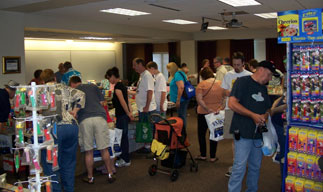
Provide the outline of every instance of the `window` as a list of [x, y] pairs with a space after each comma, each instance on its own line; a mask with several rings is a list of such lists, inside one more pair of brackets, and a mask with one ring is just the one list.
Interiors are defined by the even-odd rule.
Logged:
[[167, 65], [169, 62], [169, 54], [166, 52], [154, 52], [153, 55], [153, 61], [157, 63], [158, 67], [158, 69], [164, 76], [167, 81], [168, 77]]

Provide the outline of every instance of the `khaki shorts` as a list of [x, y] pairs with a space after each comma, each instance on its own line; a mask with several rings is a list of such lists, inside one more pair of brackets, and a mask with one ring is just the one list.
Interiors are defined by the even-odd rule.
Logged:
[[230, 130], [232, 119], [234, 112], [232, 110], [228, 109], [228, 111], [226, 108], [225, 113], [224, 127], [223, 130], [224, 128], [223, 133], [223, 138], [226, 139], [231, 139], [235, 138], [232, 136], [234, 135], [230, 133]]
[[96, 149], [101, 150], [107, 148], [109, 144], [109, 134], [107, 121], [102, 117], [90, 117], [85, 119], [80, 123], [79, 140], [80, 147], [86, 151], [92, 150], [94, 147], [94, 139], [96, 143]]

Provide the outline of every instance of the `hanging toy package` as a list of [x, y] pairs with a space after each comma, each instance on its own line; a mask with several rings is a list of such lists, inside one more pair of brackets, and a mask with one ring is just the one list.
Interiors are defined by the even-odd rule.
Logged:
[[47, 152], [47, 158], [46, 159], [48, 163], [53, 163], [53, 153], [52, 146], [47, 146], [46, 150]]
[[43, 121], [42, 120], [38, 120], [37, 123], [37, 131], [38, 137], [43, 137], [43, 133], [44, 133], [42, 129]]
[[47, 88], [41, 88], [40, 90], [39, 88], [39, 92], [37, 89], [37, 96], [38, 100], [36, 101], [40, 102], [37, 104], [39, 104], [38, 106], [42, 109], [48, 109], [49, 105], [49, 101], [50, 101]]
[[52, 160], [53, 158], [52, 162], [53, 161], [52, 165], [52, 169], [53, 171], [57, 171], [59, 169], [58, 160], [58, 146], [56, 145], [54, 145], [52, 149]]
[[50, 104], [50, 111], [56, 111], [56, 101], [55, 92], [55, 88], [53, 87], [49, 87]]
[[30, 157], [30, 150], [27, 146], [25, 149], [24, 147], [23, 158], [22, 156], [23, 161], [20, 163], [24, 166], [25, 165], [30, 165], [31, 164]]
[[35, 95], [34, 97], [33, 92], [31, 88], [28, 88], [27, 91], [28, 100], [29, 100], [27, 107], [27, 110], [32, 110], [37, 108], [37, 105]]
[[51, 185], [50, 181], [47, 181], [45, 184], [46, 188], [46, 192], [51, 192]]
[[16, 145], [22, 146], [23, 144], [24, 146], [24, 135], [25, 125], [26, 125], [25, 121], [17, 120], [16, 123]]
[[43, 122], [43, 135], [44, 135], [43, 139], [44, 143], [45, 141], [48, 142], [53, 141], [51, 135], [52, 123], [51, 119], [44, 119]]
[[17, 174], [20, 167], [20, 155], [19, 150], [15, 150], [14, 152], [14, 156], [15, 168]]

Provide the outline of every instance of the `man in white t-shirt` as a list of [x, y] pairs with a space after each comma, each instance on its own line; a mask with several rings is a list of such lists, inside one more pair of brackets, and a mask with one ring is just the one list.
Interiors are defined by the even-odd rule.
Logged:
[[153, 75], [155, 80], [154, 93], [157, 107], [156, 112], [157, 113], [158, 113], [165, 117], [166, 115], [167, 105], [166, 92], [167, 94], [166, 85], [166, 81], [164, 76], [158, 69], [158, 67], [156, 63], [152, 61], [150, 62], [148, 62], [147, 67], [146, 65], [148, 71]]
[[[244, 58], [243, 53], [239, 52], [235, 52], [233, 55], [233, 69], [235, 70], [232, 70], [226, 73], [223, 79], [221, 87], [226, 90], [226, 96], [229, 96], [234, 83], [235, 82], [237, 78], [245, 76], [252, 75], [252, 73], [244, 69]], [[230, 128], [233, 115], [234, 112], [228, 107], [228, 99], [226, 103], [225, 113], [224, 130], [224, 134], [223, 136], [225, 139], [233, 139], [233, 135], [231, 134], [230, 133]], [[231, 173], [231, 168], [233, 167], [230, 167], [228, 172], [224, 175], [230, 177]], [[234, 145], [233, 140], [232, 141], [232, 148], [234, 152]]]
[[[142, 122], [150, 122], [149, 117], [156, 109], [156, 103], [154, 93], [154, 79], [150, 72], [146, 70], [146, 65], [143, 59], [139, 58], [135, 58], [133, 61], [133, 68], [136, 72], [140, 74], [140, 76], [139, 80], [137, 84], [136, 95], [136, 102], [137, 108], [139, 112], [139, 121]], [[146, 144], [145, 146], [146, 150], [142, 151], [149, 153], [150, 151], [150, 144]], [[151, 124], [151, 128], [153, 129], [153, 124]]]

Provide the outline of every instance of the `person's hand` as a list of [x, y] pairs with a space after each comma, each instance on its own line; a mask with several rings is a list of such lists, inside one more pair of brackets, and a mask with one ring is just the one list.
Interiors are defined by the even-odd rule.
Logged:
[[148, 112], [149, 108], [149, 106], [145, 106], [143, 109], [143, 112], [146, 113]]
[[266, 123], [265, 122], [265, 120], [264, 115], [261, 115], [254, 113], [251, 117], [255, 123], [257, 125]]
[[176, 108], [179, 109], [180, 107], [180, 101], [178, 99], [176, 102]]
[[76, 113], [74, 110], [69, 112], [76, 120], [77, 118], [77, 111]]
[[134, 118], [131, 112], [130, 112], [127, 114], [130, 119], [130, 121], [134, 121]]
[[165, 112], [165, 111], [162, 106], [160, 109], [160, 112]]

